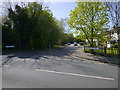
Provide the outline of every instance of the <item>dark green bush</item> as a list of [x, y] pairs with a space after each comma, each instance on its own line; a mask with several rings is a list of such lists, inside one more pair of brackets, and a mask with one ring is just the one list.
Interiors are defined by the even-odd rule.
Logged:
[[118, 43], [115, 43], [115, 45], [114, 43], [112, 47], [114, 48], [118, 48]]

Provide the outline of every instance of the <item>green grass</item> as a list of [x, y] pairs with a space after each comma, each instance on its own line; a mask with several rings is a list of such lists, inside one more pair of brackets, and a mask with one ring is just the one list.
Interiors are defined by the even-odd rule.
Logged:
[[54, 45], [54, 48], [60, 47], [64, 47], [59, 45]]

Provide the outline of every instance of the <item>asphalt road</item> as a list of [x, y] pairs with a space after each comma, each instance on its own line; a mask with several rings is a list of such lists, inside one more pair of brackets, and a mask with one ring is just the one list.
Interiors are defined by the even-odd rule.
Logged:
[[118, 88], [118, 68], [119, 67], [106, 64], [97, 63], [90, 61], [79, 59], [80, 58], [70, 56], [69, 53], [77, 49], [77, 50], [81, 50], [81, 47], [79, 46], [75, 46], [71, 45], [69, 46], [63, 47], [46, 51], [25, 52], [21, 52], [3, 55], [2, 58], [3, 61], [8, 61], [3, 65], [2, 70], [2, 87], [5, 88]]

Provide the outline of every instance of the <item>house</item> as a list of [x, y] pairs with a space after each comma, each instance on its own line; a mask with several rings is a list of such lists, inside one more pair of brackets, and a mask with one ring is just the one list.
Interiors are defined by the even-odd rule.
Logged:
[[107, 41], [107, 47], [109, 48], [113, 46], [113, 44], [117, 43], [120, 38], [120, 33], [118, 35], [118, 29], [119, 31], [120, 32], [120, 26], [116, 27], [114, 26], [112, 30], [109, 30], [109, 34], [111, 38], [109, 39], [111, 40]]
[[[118, 27], [113, 27], [113, 29], [106, 31], [105, 32], [104, 34], [103, 32], [104, 39], [105, 37], [105, 41], [106, 42], [102, 43], [103, 48], [105, 46], [108, 48], [114, 47], [112, 46], [116, 43], [118, 43], [118, 39], [120, 42], [120, 26], [116, 26]], [[102, 42], [96, 39], [93, 39], [95, 45], [99, 47], [100, 46], [99, 43]], [[87, 42], [88, 42], [87, 38], [86, 41]], [[119, 31], [119, 35], [118, 33]]]

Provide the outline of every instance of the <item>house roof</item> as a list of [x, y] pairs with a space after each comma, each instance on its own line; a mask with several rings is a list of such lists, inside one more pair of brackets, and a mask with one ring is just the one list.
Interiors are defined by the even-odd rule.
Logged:
[[113, 29], [109, 30], [109, 32], [117, 32], [115, 31], [120, 30], [120, 26], [113, 26]]
[[119, 28], [120, 28], [120, 26], [113, 26], [114, 29]]

